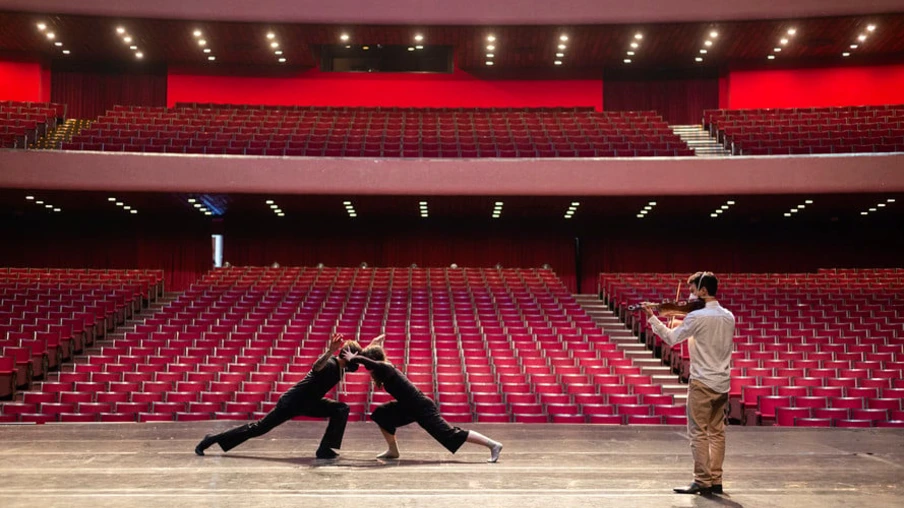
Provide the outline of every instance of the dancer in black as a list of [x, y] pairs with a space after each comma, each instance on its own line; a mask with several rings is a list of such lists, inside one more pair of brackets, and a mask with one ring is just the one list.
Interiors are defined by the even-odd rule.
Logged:
[[376, 458], [394, 459], [400, 456], [397, 440], [395, 434], [397, 428], [416, 422], [441, 444], [453, 454], [466, 442], [482, 445], [490, 449], [491, 455], [487, 462], [495, 463], [498, 459], [503, 445], [477, 432], [453, 427], [441, 416], [435, 403], [410, 382], [406, 376], [391, 364], [385, 361], [385, 353], [381, 346], [369, 346], [361, 354], [351, 351], [343, 351], [340, 356], [353, 365], [360, 363], [370, 371], [375, 387], [382, 387], [397, 400], [382, 405], [373, 411], [371, 418], [379, 426], [388, 446], [387, 450]]
[[[329, 423], [315, 456], [321, 459], [337, 458], [338, 454], [332, 449], [340, 449], [349, 413], [347, 404], [323, 397], [339, 382], [343, 370], [357, 370], [357, 365], [349, 365], [345, 359], [333, 355], [338, 351], [357, 353], [363, 351], [356, 341], [344, 341], [342, 334], [332, 334], [328, 349], [314, 364], [304, 379], [285, 392], [279, 399], [276, 406], [265, 416], [258, 421], [243, 425], [216, 435], [207, 435], [195, 448], [196, 455], [204, 455], [204, 450], [214, 444], [219, 444], [224, 452], [236, 447], [251, 438], [265, 434], [277, 426], [299, 415], [329, 418]], [[373, 339], [372, 344], [382, 345], [384, 335]]]

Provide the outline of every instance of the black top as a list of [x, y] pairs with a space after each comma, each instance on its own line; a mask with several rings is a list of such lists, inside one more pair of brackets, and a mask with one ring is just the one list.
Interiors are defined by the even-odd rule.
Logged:
[[434, 405], [434, 402], [425, 395], [400, 371], [392, 365], [386, 362], [378, 362], [359, 356], [354, 361], [358, 361], [371, 371], [372, 375], [378, 382], [382, 384], [387, 393], [391, 395], [402, 405], [413, 407], [420, 407], [426, 405]]
[[286, 392], [281, 397], [296, 399], [319, 399], [325, 396], [340, 380], [341, 369], [337, 357], [333, 357], [329, 359], [324, 368], [318, 371], [311, 369], [305, 377]]

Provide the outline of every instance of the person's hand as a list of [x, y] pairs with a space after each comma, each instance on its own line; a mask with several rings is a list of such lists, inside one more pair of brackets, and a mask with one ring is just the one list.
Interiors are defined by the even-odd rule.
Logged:
[[348, 362], [350, 362], [359, 355], [357, 355], [357, 354], [348, 349], [345, 350], [341, 352], [341, 358]]
[[385, 334], [382, 334], [378, 336], [371, 340], [369, 346], [375, 346], [382, 347], [383, 343], [385, 339]]
[[329, 350], [331, 354], [341, 349], [342, 345], [344, 341], [344, 336], [340, 333], [334, 333], [330, 339], [329, 346]]
[[648, 318], [653, 316], [654, 314], [652, 308], [652, 304], [645, 303], [644, 305], [643, 303], [642, 309]]

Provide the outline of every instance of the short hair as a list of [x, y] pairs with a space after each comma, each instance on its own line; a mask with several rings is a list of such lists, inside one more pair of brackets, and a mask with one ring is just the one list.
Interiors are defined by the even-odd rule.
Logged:
[[357, 341], [352, 340], [348, 340], [343, 343], [341, 350], [347, 350], [355, 354], [359, 354], [362, 353], [362, 349], [360, 345]]
[[687, 282], [685, 282], [689, 285], [693, 285], [696, 286], [700, 277], [704, 272], [699, 271], [688, 277]]
[[718, 281], [715, 275], [711, 272], [703, 272], [697, 280], [695, 285], [700, 289], [705, 288], [710, 296], [716, 296], [718, 288]]
[[378, 346], [368, 346], [361, 351], [361, 355], [372, 360], [377, 361], [386, 361], [386, 356], [385, 352], [382, 347]]

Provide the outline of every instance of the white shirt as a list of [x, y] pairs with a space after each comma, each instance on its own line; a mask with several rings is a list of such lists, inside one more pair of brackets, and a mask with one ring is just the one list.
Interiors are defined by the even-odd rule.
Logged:
[[690, 379], [696, 379], [718, 393], [727, 393], [730, 389], [730, 364], [735, 328], [735, 319], [732, 313], [720, 306], [716, 300], [710, 300], [703, 309], [688, 313], [679, 327], [672, 331], [654, 315], [648, 319], [654, 333], [671, 346], [693, 337], [695, 340], [689, 341], [690, 361]]

